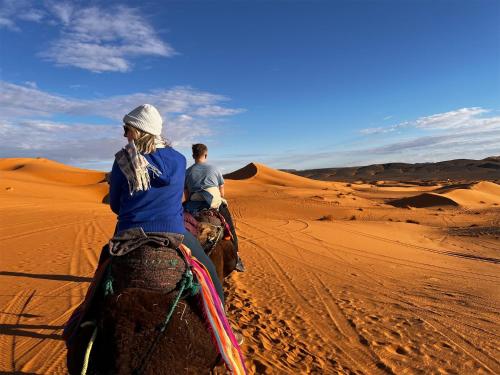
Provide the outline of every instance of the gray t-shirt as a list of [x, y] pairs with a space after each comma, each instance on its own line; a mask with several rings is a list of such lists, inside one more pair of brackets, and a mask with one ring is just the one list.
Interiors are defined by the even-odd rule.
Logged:
[[201, 191], [207, 188], [212, 187], [218, 187], [224, 184], [224, 180], [221, 172], [215, 167], [205, 163], [199, 164], [194, 164], [187, 169], [186, 173], [185, 186], [187, 187], [189, 194]]

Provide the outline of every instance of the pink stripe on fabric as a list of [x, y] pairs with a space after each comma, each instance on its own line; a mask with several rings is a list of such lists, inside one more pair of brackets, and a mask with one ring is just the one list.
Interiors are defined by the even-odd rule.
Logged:
[[243, 355], [227, 319], [221, 302], [210, 275], [203, 264], [191, 255], [191, 250], [182, 244], [180, 247], [187, 261], [201, 286], [201, 292], [205, 313], [209, 322], [212, 327], [213, 333], [216, 340], [219, 351], [230, 371], [235, 374], [247, 374]]

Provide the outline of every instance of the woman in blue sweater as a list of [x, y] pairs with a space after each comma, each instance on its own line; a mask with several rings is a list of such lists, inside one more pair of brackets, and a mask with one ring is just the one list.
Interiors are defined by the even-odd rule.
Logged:
[[184, 224], [182, 203], [185, 179], [186, 161], [185, 157], [168, 145], [161, 135], [162, 127], [162, 119], [157, 109], [153, 105], [145, 104], [136, 108], [124, 117], [124, 136], [128, 139], [128, 143], [123, 150], [117, 153], [110, 177], [110, 202], [111, 208], [118, 216], [117, 233], [127, 229], [136, 228], [142, 228], [144, 232], [164, 232], [184, 235], [183, 243], [191, 249], [193, 255], [205, 265], [219, 294], [221, 301], [223, 301], [223, 292], [221, 283], [217, 276], [214, 265], [205, 253], [198, 241], [191, 233], [185, 230]]

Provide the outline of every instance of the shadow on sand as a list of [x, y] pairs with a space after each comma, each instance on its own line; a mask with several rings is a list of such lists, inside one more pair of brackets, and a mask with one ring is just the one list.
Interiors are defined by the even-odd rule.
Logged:
[[63, 281], [80, 282], [91, 282], [93, 278], [89, 277], [77, 276], [68, 275], [46, 274], [36, 274], [17, 272], [4, 271], [0, 271], [0, 276], [4, 276], [25, 277], [42, 279], [53, 280]]
[[32, 330], [49, 330], [53, 331], [62, 329], [65, 327], [61, 325], [58, 326], [44, 325], [15, 324], [0, 324], [0, 335], [20, 336], [41, 339], [49, 339], [62, 340], [61, 334], [51, 333], [43, 333], [35, 332]]

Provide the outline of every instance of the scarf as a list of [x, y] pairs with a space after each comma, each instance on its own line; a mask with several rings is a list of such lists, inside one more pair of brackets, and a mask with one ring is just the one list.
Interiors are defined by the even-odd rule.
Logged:
[[[130, 196], [136, 192], [149, 190], [151, 186], [150, 181], [151, 179], [149, 174], [150, 170], [153, 174], [153, 178], [162, 175], [161, 171], [157, 168], [149, 163], [147, 159], [140, 153], [139, 153], [133, 140], [132, 140], [121, 150], [115, 154], [115, 159], [120, 169], [125, 176], [128, 182]], [[162, 137], [155, 137], [155, 144], [156, 148], [164, 148], [166, 144]]]

